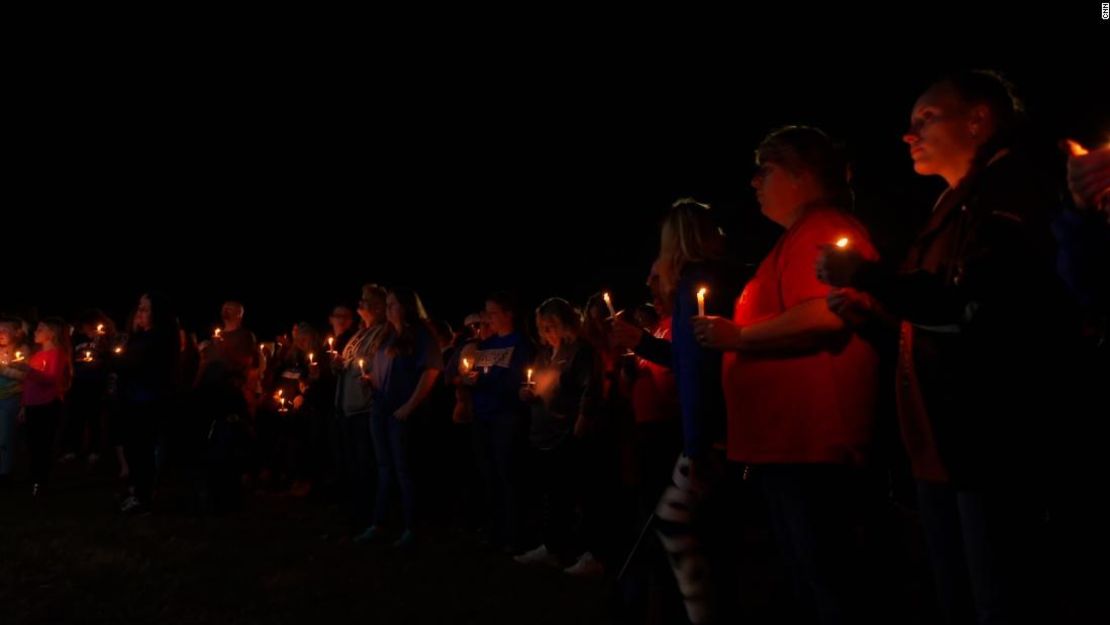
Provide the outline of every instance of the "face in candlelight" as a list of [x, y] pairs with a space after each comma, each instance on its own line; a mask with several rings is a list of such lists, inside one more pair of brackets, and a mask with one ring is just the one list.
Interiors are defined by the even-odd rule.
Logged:
[[560, 342], [560, 325], [554, 317], [549, 316], [537, 315], [537, 330], [544, 344], [551, 346], [558, 346]]
[[769, 133], [760, 143], [756, 151], [757, 170], [751, 181], [763, 214], [776, 223], [789, 229], [807, 207], [815, 205], [847, 206], [852, 195], [848, 186], [848, 166], [841, 150], [831, 138], [819, 129], [805, 126], [788, 126]]
[[537, 309], [536, 314], [537, 329], [543, 342], [549, 346], [556, 347], [570, 343], [578, 334], [580, 326], [579, 314], [570, 303], [560, 298], [550, 298], [542, 303]]
[[152, 308], [151, 300], [145, 295], [140, 298], [138, 306], [136, 309], [134, 319], [134, 326], [137, 330], [146, 331], [151, 330]]
[[804, 202], [802, 190], [803, 184], [808, 186], [809, 181], [804, 179], [802, 175], [796, 175], [777, 163], [768, 162], [761, 165], [752, 179], [751, 185], [754, 189], [763, 214], [773, 221], [784, 226], [796, 208]]
[[512, 311], [499, 302], [489, 299], [486, 303], [486, 316], [492, 333], [501, 336], [509, 334], [513, 331], [514, 324]]
[[40, 322], [36, 328], [34, 335], [34, 342], [38, 345], [44, 345], [49, 342], [54, 342], [56, 339], [56, 330], [44, 322]]
[[921, 95], [915, 104], [911, 116], [910, 127], [902, 138], [909, 148], [915, 171], [921, 175], [938, 175], [957, 182], [970, 167], [977, 149], [987, 138], [986, 125], [988, 118], [985, 106], [972, 107], [962, 100], [952, 85], [947, 83], [937, 83]]
[[358, 306], [358, 313], [364, 325], [368, 327], [373, 326], [384, 320], [386, 311], [386, 291], [379, 286], [372, 284], [363, 285], [362, 294]]
[[353, 311], [346, 306], [336, 306], [333, 310], [329, 318], [329, 322], [331, 325], [334, 336], [340, 336], [347, 332], [353, 323]]
[[239, 328], [245, 315], [245, 309], [242, 303], [235, 301], [228, 301], [223, 304], [221, 311], [221, 316], [224, 326], [227, 330], [234, 330]]
[[[974, 160], [985, 145], [992, 144], [993, 151], [1003, 148], [1010, 135], [1019, 125], [1023, 107], [1015, 97], [1009, 83], [999, 75], [983, 71], [963, 71], [952, 74], [932, 85], [918, 98], [911, 112], [910, 127], [902, 139], [908, 144], [917, 174], [942, 176], [952, 188], [968, 173]], [[993, 157], [994, 153], [982, 154], [983, 159]]]

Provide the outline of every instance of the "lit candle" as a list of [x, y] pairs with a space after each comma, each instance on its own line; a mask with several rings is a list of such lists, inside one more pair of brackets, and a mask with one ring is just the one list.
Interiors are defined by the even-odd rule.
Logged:
[[92, 357], [92, 352], [90, 351], [85, 351], [83, 361], [86, 362], [92, 362], [93, 358]]
[[616, 316], [614, 308], [611, 302], [610, 294], [607, 292], [603, 292], [603, 299], [610, 313], [611, 318]]
[[214, 329], [213, 336], [214, 340], [221, 340], [221, 329], [217, 327], [217, 328]]
[[1068, 139], [1067, 143], [1071, 156], [1076, 157], [1088, 155], [1089, 151], [1080, 144], [1074, 140]]
[[21, 351], [17, 351], [16, 350], [15, 355], [13, 362], [19, 362], [23, 360], [23, 356]]
[[360, 369], [361, 375], [365, 376], [366, 374], [364, 367], [364, 359], [359, 358], [358, 363]]
[[534, 385], [532, 379], [534, 370], [532, 368], [528, 368], [530, 369], [527, 369], [527, 376], [526, 385], [530, 386]]
[[314, 353], [310, 352], [308, 355], [309, 359], [309, 362], [310, 366], [314, 366], [317, 364], [314, 359]]
[[705, 294], [709, 292], [709, 290], [703, 286], [698, 291], [698, 317], [705, 317]]
[[461, 362], [462, 366], [462, 373], [469, 373], [471, 368], [471, 364], [469, 359], [464, 357]]
[[287, 412], [288, 410], [285, 406], [285, 401], [286, 401], [284, 397], [281, 397], [279, 401], [280, 401], [280, 405], [279, 412]]
[[122, 354], [123, 350], [122, 346], [119, 346], [115, 347], [114, 352], [117, 356], [118, 355]]
[[98, 324], [96, 328], [96, 331], [97, 335], [103, 336], [105, 334], [104, 325], [105, 324]]
[[334, 349], [334, 337], [328, 337], [327, 342], [329, 347], [328, 352], [330, 354], [334, 354], [336, 353]]
[[835, 243], [836, 247], [840, 249], [844, 249], [848, 247], [850, 240], [846, 237], [841, 237]]

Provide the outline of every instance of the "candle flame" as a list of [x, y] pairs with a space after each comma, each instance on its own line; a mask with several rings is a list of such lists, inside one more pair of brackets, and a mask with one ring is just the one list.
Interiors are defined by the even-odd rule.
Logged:
[[842, 237], [836, 241], [836, 247], [843, 249], [847, 247], [849, 243], [849, 239], [846, 237]]
[[1089, 151], [1076, 141], [1069, 139], [1068, 138], [1067, 143], [1071, 156], [1075, 157], [1087, 155]]

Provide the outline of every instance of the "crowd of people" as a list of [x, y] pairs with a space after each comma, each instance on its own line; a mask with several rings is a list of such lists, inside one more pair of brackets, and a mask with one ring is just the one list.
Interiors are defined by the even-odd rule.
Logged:
[[864, 510], [886, 496], [901, 466], [878, 432], [897, 427], [932, 565], [940, 610], [948, 623], [1009, 623], [1035, 619], [1045, 585], [1036, 550], [1049, 519], [1063, 529], [1063, 549], [1079, 556], [1100, 539], [1091, 514], [1100, 444], [1095, 418], [1106, 416], [1110, 149], [1070, 145], [1066, 189], [1024, 152], [1022, 111], [1006, 82], [991, 72], [955, 72], [929, 87], [914, 104], [905, 138], [917, 174], [942, 178], [947, 185], [905, 258], [881, 258], [867, 225], [854, 216], [848, 163], [840, 146], [818, 128], [792, 125], [769, 133], [756, 148], [753, 187], [763, 214], [783, 231], [758, 268], [735, 263], [713, 208], [689, 198], [676, 201], [661, 223], [658, 256], [645, 262], [649, 300], [620, 310], [607, 291], [579, 303], [553, 296], [529, 311], [509, 292], [490, 293], [458, 329], [430, 315], [413, 289], [365, 284], [356, 305], [337, 304], [324, 329], [305, 321], [263, 343], [246, 327], [243, 303], [225, 302], [219, 328], [200, 337], [186, 332], [165, 294], [145, 292], [122, 329], [97, 309], [73, 319], [0, 319], [0, 480], [12, 475], [17, 421], [26, 432], [32, 496], [42, 497], [55, 462], [115, 463], [128, 488], [120, 512], [141, 515], [155, 507], [165, 465], [176, 462], [203, 512], [233, 511], [246, 493], [268, 488], [302, 496], [325, 491], [345, 505], [353, 544], [389, 541], [396, 549], [413, 550], [428, 522], [482, 530], [487, 545], [526, 565], [556, 565], [571, 575], [604, 576], [647, 593], [668, 585], [676, 606], [645, 609], [643, 619], [708, 623], [726, 620], [734, 568], [729, 515], [758, 497], [792, 583], [799, 618], [806, 622], [858, 623], [867, 609], [856, 559]]

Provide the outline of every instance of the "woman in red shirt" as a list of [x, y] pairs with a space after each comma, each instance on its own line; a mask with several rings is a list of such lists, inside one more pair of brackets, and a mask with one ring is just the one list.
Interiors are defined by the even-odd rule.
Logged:
[[702, 344], [724, 351], [723, 380], [727, 413], [727, 452], [729, 461], [743, 463], [763, 489], [772, 517], [771, 521], [803, 608], [814, 612], [817, 622], [852, 622], [846, 595], [852, 584], [849, 574], [853, 502], [862, 476], [858, 475], [872, 437], [878, 360], [875, 350], [848, 327], [826, 304], [830, 289], [813, 275], [813, 266], [821, 247], [841, 242], [867, 257], [876, 257], [865, 229], [845, 212], [851, 201], [845, 162], [827, 135], [814, 128], [786, 127], [767, 136], [757, 150], [758, 171], [752, 180], [763, 214], [786, 229], [737, 300], [733, 318], [695, 317], [695, 333]]
[[73, 373], [68, 326], [60, 318], [48, 318], [39, 323], [34, 334], [34, 342], [42, 348], [25, 362], [14, 363], [0, 370], [2, 375], [23, 380], [23, 421], [26, 425], [29, 439], [32, 482], [32, 496], [38, 496], [46, 482], [51, 464], [55, 434], [61, 419], [62, 401], [72, 379]]

